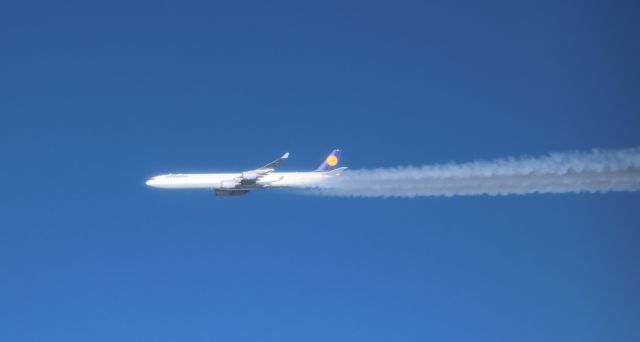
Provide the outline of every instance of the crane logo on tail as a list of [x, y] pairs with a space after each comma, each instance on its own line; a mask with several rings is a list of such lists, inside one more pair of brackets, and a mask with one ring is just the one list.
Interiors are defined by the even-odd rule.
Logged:
[[334, 166], [338, 164], [338, 159], [335, 155], [331, 155], [326, 158], [326, 163], [330, 166]]
[[330, 155], [326, 157], [324, 161], [315, 171], [323, 172], [330, 171], [336, 169], [340, 159], [340, 155], [341, 151], [340, 149], [334, 149]]

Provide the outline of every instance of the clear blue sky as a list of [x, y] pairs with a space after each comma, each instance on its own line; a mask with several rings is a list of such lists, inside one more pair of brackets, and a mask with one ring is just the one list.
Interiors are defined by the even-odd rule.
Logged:
[[640, 146], [640, 39], [640, 9], [635, 1], [556, 1], [316, 2], [232, 1], [230, 5], [211, 1], [83, 2], [23, 1], [0, 4], [0, 243], [0, 341], [631, 341], [640, 339], [640, 260], [639, 193], [400, 199], [350, 199], [315, 197], [274, 191], [252, 193], [242, 198], [217, 198], [207, 191], [163, 191], [144, 187], [145, 179], [158, 173], [240, 170], [259, 166], [290, 150], [291, 157], [282, 170], [314, 169], [332, 148], [343, 148], [343, 162], [354, 168], [462, 161], [558, 151]]

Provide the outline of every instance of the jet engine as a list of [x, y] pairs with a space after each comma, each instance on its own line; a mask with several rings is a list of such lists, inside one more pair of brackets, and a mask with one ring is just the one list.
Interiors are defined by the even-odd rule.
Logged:
[[257, 172], [253, 171], [244, 171], [246, 172], [242, 172], [242, 179], [241, 183], [244, 184], [252, 184], [256, 182], [258, 178], [258, 176]]
[[238, 182], [233, 180], [225, 180], [221, 182], [220, 188], [225, 189], [231, 189], [235, 188], [238, 184]]

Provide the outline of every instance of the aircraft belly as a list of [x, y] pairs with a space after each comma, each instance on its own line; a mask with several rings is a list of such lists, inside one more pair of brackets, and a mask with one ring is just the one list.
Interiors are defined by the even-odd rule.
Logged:
[[214, 179], [187, 179], [183, 180], [179, 180], [155, 185], [160, 188], [173, 189], [205, 189], [218, 188], [220, 185], [220, 180]]
[[157, 187], [161, 188], [174, 189], [200, 189], [204, 188], [207, 189], [217, 187], [219, 186], [209, 183], [173, 183], [171, 184], [166, 184], [158, 185]]
[[312, 185], [322, 181], [324, 179], [321, 175], [315, 174], [301, 174], [297, 174], [281, 175], [282, 179], [271, 184], [270, 187], [303, 187]]

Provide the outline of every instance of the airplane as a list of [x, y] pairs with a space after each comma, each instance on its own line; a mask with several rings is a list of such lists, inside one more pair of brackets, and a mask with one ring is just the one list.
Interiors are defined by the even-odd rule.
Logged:
[[288, 152], [274, 161], [256, 169], [234, 173], [175, 174], [166, 174], [153, 177], [146, 181], [146, 185], [157, 188], [172, 189], [207, 189], [214, 190], [216, 196], [239, 196], [247, 194], [250, 190], [270, 188], [282, 188], [311, 187], [332, 177], [340, 175], [348, 167], [338, 167], [341, 150], [336, 148], [323, 162], [318, 168], [310, 172], [275, 172], [276, 168], [290, 156]]

